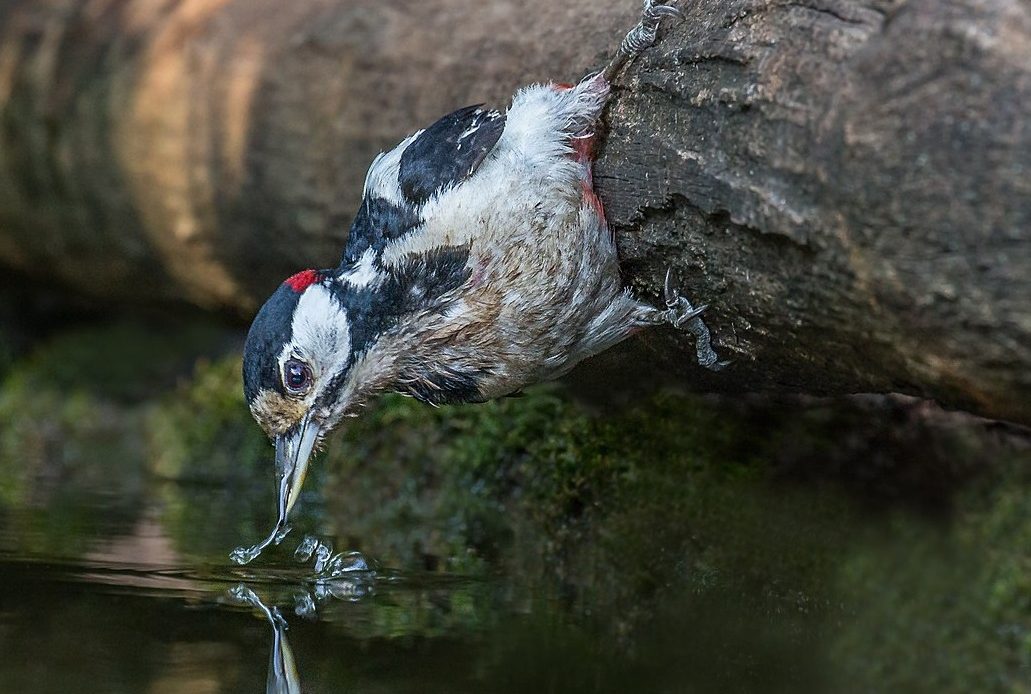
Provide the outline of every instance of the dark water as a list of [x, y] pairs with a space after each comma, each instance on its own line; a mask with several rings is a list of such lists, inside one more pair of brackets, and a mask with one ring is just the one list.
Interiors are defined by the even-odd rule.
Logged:
[[[0, 544], [0, 692], [322, 692], [688, 691], [696, 684], [750, 686], [766, 691], [779, 688], [776, 681], [761, 682], [763, 676], [783, 677], [796, 684], [811, 678], [794, 665], [757, 662], [777, 655], [777, 648], [747, 639], [700, 649], [717, 660], [700, 662], [698, 647], [709, 635], [684, 632], [710, 628], [711, 615], [689, 614], [676, 605], [643, 634], [645, 645], [624, 643], [607, 627], [621, 618], [619, 614], [595, 615], [570, 592], [525, 583], [525, 576], [484, 575], [468, 576], [406, 568], [365, 571], [323, 580], [283, 551], [274, 551], [247, 567], [235, 567], [221, 554], [192, 554], [178, 550], [164, 528], [169, 483], [159, 483], [143, 497], [150, 504], [137, 516], [98, 493], [62, 498], [65, 510], [85, 520], [62, 525], [68, 558], [47, 534], [46, 508], [6, 509]], [[197, 527], [207, 546], [230, 548], [242, 538], [232, 525]], [[283, 549], [295, 545], [298, 535], [284, 541]]]
[[[491, 647], [499, 629], [516, 632], [535, 612], [501, 580], [380, 569], [329, 580], [315, 580], [311, 569], [284, 556], [266, 557], [249, 567], [234, 567], [224, 555], [192, 555], [176, 550], [163, 528], [161, 501], [138, 518], [125, 518], [99, 494], [64, 503], [89, 503], [111, 514], [98, 520], [81, 507], [73, 510], [92, 520], [88, 528], [65, 525], [76, 559], [47, 551], [46, 531], [33, 532], [46, 521], [33, 509], [8, 510], [0, 543], [0, 652], [0, 691], [63, 692], [243, 692], [434, 691], [482, 691], [484, 686], [506, 688], [504, 677], [494, 683], [491, 660], [499, 654]], [[205, 545], [229, 548], [242, 539], [233, 527], [197, 528], [208, 535]]]
[[[19, 437], [0, 429], [0, 692], [709, 692], [1031, 691], [1031, 472], [1027, 447], [998, 446], [991, 426], [955, 439], [935, 431], [914, 435], [922, 426], [907, 418], [862, 436], [825, 413], [782, 413], [784, 420], [805, 421], [803, 430], [758, 446], [767, 426], [729, 409], [707, 418], [743, 417], [708, 458], [681, 441], [682, 426], [643, 410], [654, 441], [673, 436], [668, 452], [611, 430], [613, 421], [579, 416], [572, 405], [533, 396], [499, 410], [467, 409], [413, 421], [425, 410], [385, 410], [350, 442], [335, 442], [347, 459], [368, 464], [316, 475], [286, 542], [243, 568], [229, 562], [230, 549], [259, 539], [273, 522], [270, 451], [260, 449], [242, 473], [205, 476], [203, 464], [169, 478], [149, 456], [139, 416], [79, 430], [72, 439], [18, 423]], [[323, 580], [291, 553], [308, 532], [379, 561], [375, 569]], [[535, 408], [543, 414], [530, 422], [541, 444], [527, 449], [525, 432], [504, 444], [506, 427]], [[446, 454], [421, 468], [419, 443], [445, 430]], [[373, 436], [404, 444], [391, 468], [390, 449], [362, 450]], [[605, 452], [580, 461], [569, 441], [604, 445]], [[465, 454], [466, 476], [442, 483], [447, 466], [459, 467]], [[759, 450], [759, 460], [729, 465], [724, 458]], [[501, 422], [489, 438], [505, 445], [482, 448], [491, 416]], [[95, 421], [72, 400], [68, 421]], [[557, 479], [531, 500], [532, 478]], [[849, 416], [861, 424], [882, 416], [865, 410]], [[591, 469], [604, 471], [607, 486], [582, 476]], [[506, 476], [496, 480], [495, 460], [509, 460]], [[518, 478], [513, 459], [531, 476]], [[678, 413], [691, 402], [674, 400]]]
[[[520, 575], [465, 575], [407, 567], [361, 571], [331, 579], [317, 579], [310, 564], [295, 562], [288, 551], [302, 537], [297, 533], [249, 567], [237, 567], [227, 560], [228, 550], [243, 539], [232, 523], [197, 527], [204, 547], [225, 549], [221, 552], [191, 553], [177, 548], [177, 541], [166, 532], [174, 500], [184, 493], [215, 506], [225, 502], [219, 495], [169, 482], [154, 482], [135, 500], [143, 507], [125, 508], [125, 497], [57, 486], [57, 497], [41, 507], [5, 508], [0, 539], [0, 692], [365, 692], [688, 691], [698, 687], [770, 691], [821, 680], [801, 649], [806, 639], [748, 632], [782, 622], [721, 604], [710, 596], [704, 606], [673, 603], [630, 641], [611, 628], [641, 606], [586, 604], [573, 587], [541, 582]], [[49, 524], [61, 523], [57, 544]], [[616, 579], [623, 566], [607, 568]], [[728, 624], [725, 620], [745, 620], [745, 626]], [[268, 499], [256, 498], [256, 506], [268, 506]], [[54, 509], [69, 516], [54, 520]]]

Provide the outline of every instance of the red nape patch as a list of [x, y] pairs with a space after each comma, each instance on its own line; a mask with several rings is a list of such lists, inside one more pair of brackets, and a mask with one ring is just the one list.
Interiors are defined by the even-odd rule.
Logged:
[[584, 201], [593, 208], [599, 219], [604, 223], [606, 219], [604, 207], [600, 197], [596, 194], [592, 188], [590, 180], [583, 180], [581, 183]]
[[320, 281], [321, 277], [319, 273], [313, 269], [307, 269], [297, 273], [285, 280], [284, 284], [288, 285], [293, 291], [298, 293], [302, 292], [310, 286]]
[[553, 88], [558, 91], [566, 91], [572, 89], [575, 85], [571, 83], [554, 83]]
[[587, 137], [578, 137], [572, 138], [571, 143], [576, 161], [586, 164], [594, 160], [597, 140], [597, 136], [593, 134]]

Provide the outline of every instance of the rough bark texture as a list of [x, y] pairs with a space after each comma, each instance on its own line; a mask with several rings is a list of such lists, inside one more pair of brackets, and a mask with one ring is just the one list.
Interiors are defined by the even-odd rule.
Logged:
[[[689, 18], [625, 73], [609, 112], [610, 132], [598, 166], [598, 184], [623, 253], [627, 280], [644, 295], [656, 295], [667, 266], [672, 266], [692, 300], [706, 302], [719, 351], [735, 364], [714, 377], [697, 369], [689, 336], [657, 331], [646, 338], [657, 368], [705, 388], [726, 390], [897, 391], [928, 396], [987, 415], [1031, 424], [1031, 4], [1024, 0], [697, 0], [683, 5]], [[0, 264], [31, 277], [117, 301], [179, 300], [248, 314], [285, 275], [301, 267], [335, 265], [370, 160], [404, 134], [463, 104], [504, 104], [514, 88], [529, 81], [572, 80], [602, 65], [640, 9], [634, 0], [483, 2], [479, 0], [21, 0], [0, 7]]]

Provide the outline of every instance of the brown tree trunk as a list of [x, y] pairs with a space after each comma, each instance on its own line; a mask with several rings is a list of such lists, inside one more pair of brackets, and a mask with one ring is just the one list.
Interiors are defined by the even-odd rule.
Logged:
[[[646, 339], [663, 356], [652, 363], [702, 387], [725, 390], [766, 389], [813, 392], [896, 391], [928, 396], [981, 413], [1031, 424], [1031, 4], [1023, 0], [697, 0], [681, 3], [689, 18], [625, 73], [609, 112], [610, 132], [598, 166], [598, 185], [620, 242], [627, 282], [653, 297], [670, 265], [693, 300], [713, 305], [707, 316], [719, 352], [735, 364], [716, 376], [695, 367], [689, 336], [657, 331]], [[114, 301], [182, 300], [247, 315], [286, 274], [302, 267], [335, 265], [371, 157], [437, 116], [468, 103], [504, 104], [515, 87], [534, 80], [570, 81], [602, 66], [640, 9], [635, 0], [395, 0], [23, 0], [3, 3], [0, 18], [0, 264], [26, 275]]]

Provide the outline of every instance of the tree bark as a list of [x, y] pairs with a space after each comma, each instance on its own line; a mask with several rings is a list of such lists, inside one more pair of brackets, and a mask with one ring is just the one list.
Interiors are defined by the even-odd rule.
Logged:
[[[705, 302], [717, 350], [734, 365], [715, 375], [697, 368], [689, 335], [657, 330], [644, 338], [657, 372], [711, 390], [769, 390], [820, 393], [897, 391], [934, 398], [982, 414], [1031, 424], [1031, 6], [1024, 0], [696, 0], [681, 3], [688, 18], [624, 73], [607, 114], [609, 133], [597, 168], [597, 184], [621, 248], [626, 279], [643, 296], [656, 297], [668, 266], [694, 302]], [[602, 66], [639, 13], [635, 0], [525, 1], [439, 0], [22, 0], [0, 6], [0, 264], [25, 276], [116, 302], [183, 301], [248, 316], [283, 277], [302, 267], [335, 265], [371, 158], [407, 133], [460, 106], [480, 101], [503, 106], [518, 85], [541, 80], [571, 81]]]

